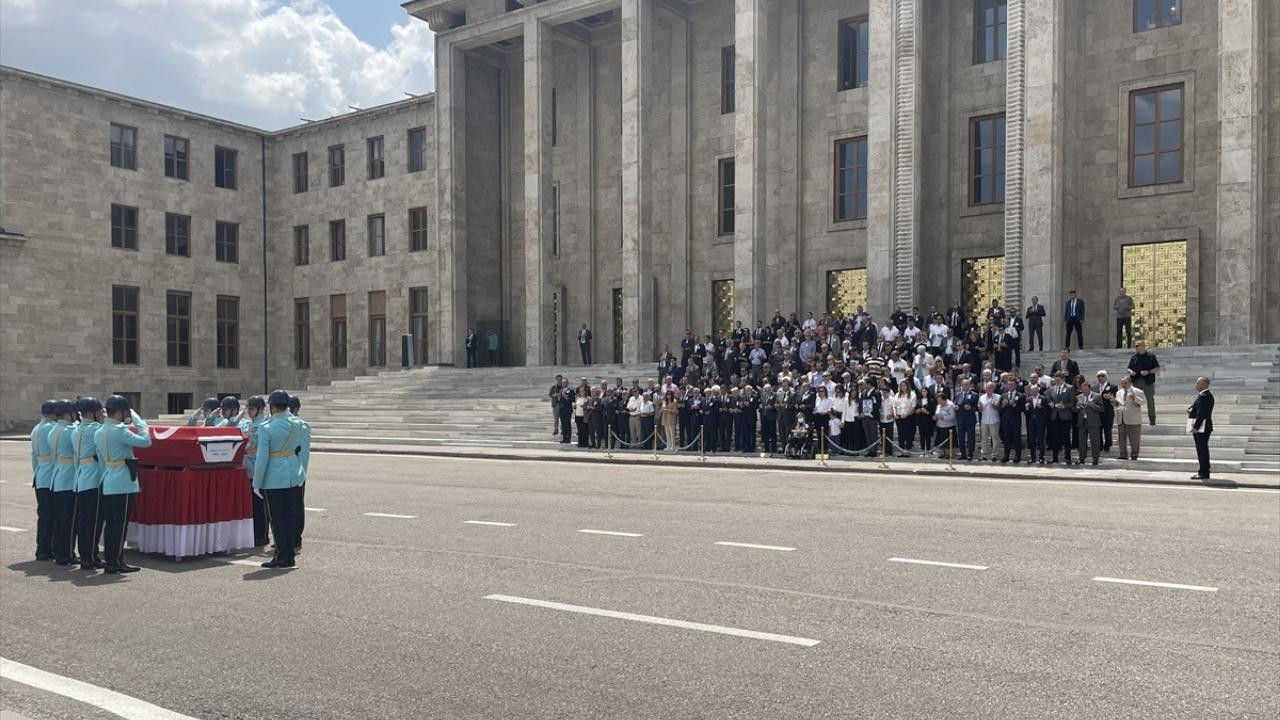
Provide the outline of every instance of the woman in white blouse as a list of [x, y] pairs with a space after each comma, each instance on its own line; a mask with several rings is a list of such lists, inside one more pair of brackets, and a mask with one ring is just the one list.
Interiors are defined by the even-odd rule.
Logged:
[[954, 452], [955, 433], [957, 413], [957, 407], [950, 399], [945, 391], [939, 390], [936, 394], [937, 409], [934, 416], [937, 424], [935, 435], [947, 440], [946, 450], [940, 452], [939, 457], [949, 457], [949, 453]]
[[899, 384], [899, 389], [893, 400], [893, 409], [899, 438], [898, 444], [902, 452], [900, 457], [910, 457], [906, 451], [911, 449], [914, 440], [915, 430], [915, 413], [919, 403], [919, 397], [912, 387], [911, 381], [903, 379]]

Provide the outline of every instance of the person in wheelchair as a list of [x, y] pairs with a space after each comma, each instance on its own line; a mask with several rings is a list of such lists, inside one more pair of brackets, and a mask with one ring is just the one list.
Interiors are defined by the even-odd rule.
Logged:
[[788, 439], [785, 453], [786, 457], [799, 458], [811, 457], [813, 453], [810, 428], [804, 413], [797, 413], [795, 425]]

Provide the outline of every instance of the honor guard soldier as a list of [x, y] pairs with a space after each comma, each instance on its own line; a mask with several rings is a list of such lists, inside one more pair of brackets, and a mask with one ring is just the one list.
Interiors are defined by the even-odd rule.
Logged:
[[272, 417], [258, 430], [253, 482], [254, 491], [263, 496], [276, 541], [275, 557], [262, 565], [267, 568], [286, 568], [295, 566], [294, 546], [297, 536], [295, 513], [297, 505], [295, 499], [304, 480], [303, 455], [309, 455], [309, 443], [304, 446], [303, 423], [288, 411], [289, 394], [282, 390], [272, 391], [268, 401]]
[[49, 400], [42, 403], [41, 410], [42, 419], [31, 430], [31, 453], [33, 473], [33, 487], [35, 491], [37, 503], [36, 560], [41, 561], [53, 560], [52, 541], [53, 504], [51, 487], [53, 459], [48, 443], [48, 433], [56, 424], [56, 401]]
[[[302, 466], [302, 481], [298, 488], [295, 499], [296, 538], [294, 548], [295, 552], [300, 552], [302, 547], [302, 536], [305, 525], [305, 495], [311, 431], [309, 424], [300, 419], [301, 404], [299, 395], [290, 395], [288, 407], [291, 415], [301, 423], [303, 432], [302, 441], [297, 450]], [[302, 451], [305, 446], [306, 452]]]
[[[247, 480], [251, 487], [256, 457], [258, 434], [261, 428], [269, 418], [265, 400], [260, 396], [254, 395], [246, 401], [245, 416], [240, 420], [239, 428], [246, 438], [246, 449], [242, 464], [247, 472]], [[254, 547], [264, 547], [269, 543], [268, 523], [263, 500], [258, 494], [253, 494], [253, 509]]]
[[77, 403], [80, 420], [71, 437], [76, 459], [75, 485], [76, 489], [75, 527], [80, 559], [80, 570], [105, 569], [105, 565], [100, 558], [99, 546], [103, 525], [99, 507], [102, 472], [102, 467], [98, 453], [96, 435], [102, 424], [104, 407], [101, 402], [92, 397], [83, 397]]
[[50, 445], [55, 461], [51, 482], [54, 515], [52, 543], [56, 565], [66, 566], [78, 561], [73, 556], [75, 507], [76, 503], [75, 482], [76, 461], [72, 439], [76, 424], [76, 404], [69, 400], [60, 400], [56, 407], [57, 422], [50, 434]]
[[238, 398], [232, 395], [223, 398], [219, 403], [219, 411], [214, 414], [211, 420], [207, 420], [206, 424], [213, 427], [217, 427], [238, 426], [240, 418], [240, 404]]
[[218, 418], [218, 410], [220, 406], [219, 400], [215, 397], [208, 397], [203, 402], [200, 408], [193, 413], [187, 420], [187, 426], [212, 426]]
[[[126, 398], [113, 394], [106, 400], [105, 407], [107, 418], [97, 434], [96, 441], [100, 461], [103, 467], [100, 506], [104, 521], [105, 573], [112, 574], [137, 572], [140, 568], [124, 564], [123, 553], [133, 496], [139, 492], [136, 463], [133, 453], [133, 447], [150, 447], [152, 440], [146, 422], [132, 410]], [[130, 420], [134, 428], [129, 427]]]

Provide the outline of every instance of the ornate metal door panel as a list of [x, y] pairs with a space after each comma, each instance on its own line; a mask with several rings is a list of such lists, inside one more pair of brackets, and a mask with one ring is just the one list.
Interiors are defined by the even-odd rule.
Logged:
[[729, 336], [732, 330], [734, 315], [734, 279], [712, 281], [712, 334], [716, 340]]
[[621, 288], [613, 288], [612, 293], [612, 332], [613, 362], [622, 363], [623, 347], [623, 301]]
[[833, 270], [827, 271], [827, 308], [832, 314], [842, 313], [846, 316], [851, 315], [858, 306], [866, 308], [867, 296], [867, 268], [853, 268], [851, 269]]
[[1000, 301], [1003, 305], [1005, 260], [1003, 255], [964, 259], [962, 263], [961, 296], [964, 309], [967, 318], [978, 321], [980, 325], [985, 324], [986, 312], [993, 300]]
[[1134, 300], [1133, 331], [1135, 339], [1145, 339], [1151, 347], [1185, 345], [1187, 324], [1187, 241], [1165, 242], [1127, 245], [1122, 248], [1122, 284]]

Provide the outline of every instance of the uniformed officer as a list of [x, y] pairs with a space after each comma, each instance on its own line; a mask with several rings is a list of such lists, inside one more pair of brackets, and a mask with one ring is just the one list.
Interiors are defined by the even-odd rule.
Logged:
[[276, 541], [275, 557], [262, 565], [267, 568], [286, 568], [295, 566], [294, 545], [297, 538], [297, 526], [295, 517], [297, 489], [305, 480], [305, 460], [309, 455], [309, 438], [304, 437], [304, 424], [288, 411], [289, 394], [282, 390], [272, 391], [268, 401], [272, 417], [258, 429], [253, 481], [255, 492], [263, 496]]
[[[247, 399], [245, 414], [240, 420], [239, 428], [246, 438], [246, 449], [242, 464], [247, 472], [247, 480], [251, 487], [256, 457], [258, 433], [263, 424], [269, 419], [264, 398], [256, 395]], [[263, 500], [258, 494], [253, 494], [253, 513], [254, 543], [255, 547], [264, 547], [269, 543], [268, 521]]]
[[212, 426], [218, 417], [218, 410], [220, 406], [219, 400], [215, 397], [208, 397], [203, 402], [200, 408], [193, 413], [187, 420], [187, 426]]
[[132, 410], [126, 398], [113, 394], [105, 401], [106, 419], [96, 436], [96, 443], [103, 468], [100, 503], [104, 524], [105, 573], [112, 574], [137, 572], [140, 568], [124, 564], [123, 553], [133, 496], [140, 492], [133, 447], [150, 447], [152, 440], [146, 422]]
[[217, 427], [238, 426], [240, 410], [240, 404], [238, 398], [233, 395], [228, 395], [219, 402], [219, 408], [210, 419], [206, 420], [206, 425]]
[[[302, 547], [302, 536], [305, 525], [305, 495], [311, 431], [309, 424], [300, 419], [301, 404], [299, 395], [290, 395], [288, 406], [290, 413], [302, 424], [304, 443], [300, 445], [297, 451], [302, 464], [302, 471], [301, 482], [295, 495], [295, 509], [296, 531], [295, 552], [300, 552]], [[303, 446], [307, 449], [305, 455], [302, 450]]]
[[103, 524], [99, 508], [102, 474], [102, 465], [98, 454], [96, 436], [102, 425], [104, 407], [101, 402], [92, 397], [83, 397], [76, 403], [81, 419], [71, 436], [76, 458], [76, 493], [75, 526], [80, 558], [80, 570], [102, 569], [106, 567], [100, 556], [99, 547]]
[[73, 557], [75, 509], [76, 500], [75, 481], [76, 461], [72, 436], [76, 426], [76, 403], [69, 400], [59, 400], [55, 411], [57, 415], [56, 425], [50, 432], [50, 447], [54, 456], [54, 465], [51, 482], [54, 517], [52, 531], [52, 543], [56, 565], [66, 566], [79, 561]]
[[41, 561], [53, 560], [52, 540], [53, 504], [51, 485], [53, 469], [53, 455], [49, 448], [49, 432], [56, 426], [57, 418], [56, 412], [57, 400], [46, 400], [41, 407], [42, 418], [31, 430], [31, 453], [33, 472], [33, 486], [36, 495], [37, 509], [36, 560]]

